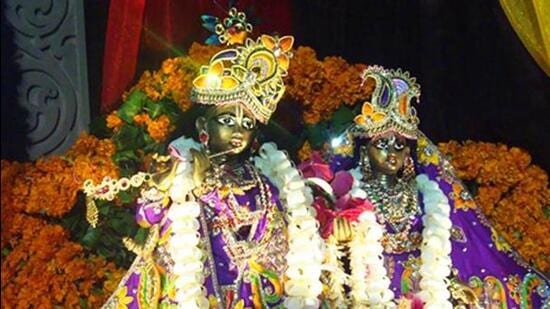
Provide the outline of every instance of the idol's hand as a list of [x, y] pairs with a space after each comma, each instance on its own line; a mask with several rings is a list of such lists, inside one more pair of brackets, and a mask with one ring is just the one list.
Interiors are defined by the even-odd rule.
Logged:
[[345, 244], [350, 242], [352, 238], [353, 235], [351, 226], [350, 222], [346, 219], [342, 217], [336, 217], [334, 221], [333, 232], [333, 234], [336, 239], [338, 243], [342, 243]]
[[205, 179], [208, 171], [211, 167], [211, 163], [210, 160], [205, 152], [196, 150], [194, 149], [190, 149], [191, 154], [193, 158], [193, 179], [195, 187], [198, 188], [201, 186]]

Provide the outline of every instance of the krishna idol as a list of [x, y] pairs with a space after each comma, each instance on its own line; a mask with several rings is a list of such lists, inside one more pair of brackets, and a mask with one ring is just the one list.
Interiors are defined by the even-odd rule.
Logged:
[[347, 170], [353, 177], [350, 185], [351, 207], [363, 207], [350, 215], [335, 216], [331, 234], [327, 238], [327, 249], [330, 273], [327, 299], [331, 307], [410, 308], [540, 308], [548, 305], [548, 280], [532, 269], [499, 237], [476, 207], [474, 202], [446, 159], [418, 128], [419, 119], [410, 101], [420, 97], [420, 87], [407, 71], [385, 69], [379, 66], [370, 66], [364, 73], [363, 80], [372, 79], [376, 85], [371, 100], [363, 104], [361, 114], [355, 117], [354, 123], [345, 133], [342, 144], [334, 147], [333, 169]]
[[103, 307], [113, 308], [318, 308], [322, 286], [320, 279], [323, 242], [317, 231], [318, 227], [314, 211], [310, 206], [312, 197], [300, 174], [284, 153], [271, 143], [264, 144], [253, 152], [258, 127], [268, 122], [284, 92], [283, 76], [287, 73], [293, 36], [279, 38], [263, 35], [256, 40], [246, 39], [243, 45], [223, 50], [211, 58], [209, 65], [201, 68], [200, 74], [193, 82], [192, 99], [204, 111], [196, 120], [198, 141], [183, 137], [175, 140], [169, 145], [170, 156], [157, 157], [164, 167], [157, 172], [137, 180], [145, 182], [138, 202], [137, 217], [139, 225], [150, 228], [147, 241], [139, 246], [129, 239], [125, 240], [127, 247], [137, 253], [137, 257], [115, 292]]

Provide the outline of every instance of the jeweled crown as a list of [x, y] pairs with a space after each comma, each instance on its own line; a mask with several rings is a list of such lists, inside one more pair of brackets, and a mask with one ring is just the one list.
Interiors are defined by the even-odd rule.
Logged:
[[284, 93], [285, 89], [283, 78], [287, 73], [289, 65], [290, 53], [294, 40], [293, 36], [286, 36], [279, 38], [267, 35], [263, 35], [255, 41], [247, 38], [242, 46], [221, 51], [212, 57], [208, 66], [203, 66], [198, 77], [194, 81], [191, 95], [193, 102], [210, 105], [220, 105], [235, 102], [243, 103], [254, 115], [259, 122], [267, 123], [277, 106]]
[[376, 85], [370, 102], [363, 102], [362, 111], [360, 115], [356, 116], [354, 120], [355, 124], [350, 132], [354, 135], [370, 138], [389, 132], [394, 132], [411, 139], [416, 139], [419, 121], [415, 108], [411, 105], [413, 97], [418, 102], [420, 95], [420, 86], [416, 83], [416, 79], [407, 72], [400, 69], [395, 70], [385, 69], [380, 66], [370, 66], [363, 73], [363, 82], [370, 78], [374, 79]]

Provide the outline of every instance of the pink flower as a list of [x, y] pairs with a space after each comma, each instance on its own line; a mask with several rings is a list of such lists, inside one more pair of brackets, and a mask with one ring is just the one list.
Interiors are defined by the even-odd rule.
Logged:
[[318, 152], [313, 152], [310, 160], [302, 162], [298, 167], [301, 172], [305, 178], [311, 178], [313, 177], [320, 178], [328, 182], [333, 179], [334, 175], [330, 168], [329, 164], [325, 163]]
[[398, 308], [415, 309], [423, 309], [424, 307], [424, 303], [418, 296], [410, 292], [400, 297], [399, 301]]
[[345, 198], [345, 204], [341, 206], [340, 210], [336, 214], [337, 217], [342, 217], [346, 218], [349, 222], [356, 222], [361, 214], [366, 211], [373, 211], [374, 207], [368, 200], [359, 198], [349, 197], [349, 194], [344, 197], [339, 199], [339, 201]]
[[341, 197], [348, 193], [350, 191], [353, 184], [353, 177], [349, 172], [345, 171], [339, 171], [334, 175], [334, 179], [332, 180], [330, 184], [333, 189], [334, 193], [337, 198]]
[[322, 237], [326, 239], [332, 234], [333, 226], [333, 221], [335, 217], [335, 212], [328, 207], [324, 198], [319, 196], [315, 198], [312, 206], [316, 211], [317, 215], [316, 218], [319, 222], [320, 226], [320, 232]]

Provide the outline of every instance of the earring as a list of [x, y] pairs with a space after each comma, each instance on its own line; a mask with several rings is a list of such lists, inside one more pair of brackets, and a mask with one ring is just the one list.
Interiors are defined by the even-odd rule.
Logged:
[[363, 179], [369, 179], [372, 175], [372, 169], [369, 158], [367, 152], [367, 147], [365, 146], [361, 146], [360, 151], [360, 160], [359, 164], [363, 175]]
[[412, 179], [416, 176], [414, 164], [414, 162], [411, 156], [409, 156], [405, 159], [404, 164], [402, 176], [403, 180], [408, 181]]
[[207, 149], [209, 138], [209, 136], [207, 132], [203, 130], [202, 129], [198, 136], [201, 144], [203, 144]]
[[255, 139], [253, 140], [251, 145], [252, 153], [256, 153], [259, 149], [260, 148], [260, 144], [257, 138], [253, 138]]

